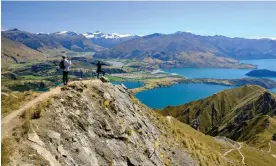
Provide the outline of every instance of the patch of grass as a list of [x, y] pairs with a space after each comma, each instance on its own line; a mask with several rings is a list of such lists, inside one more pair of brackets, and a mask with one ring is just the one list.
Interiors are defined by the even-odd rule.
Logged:
[[4, 166], [9, 164], [11, 160], [11, 158], [14, 152], [14, 142], [12, 138], [4, 138], [3, 140], [2, 138], [1, 147], [1, 165], [3, 165]]
[[109, 100], [105, 100], [103, 104], [104, 104], [105, 107], [109, 107], [110, 103], [110, 101]]
[[110, 82], [120, 82], [125, 81], [125, 79], [120, 77], [108, 75], [106, 76]]
[[3, 117], [11, 112], [16, 110], [20, 108], [23, 104], [31, 100], [39, 95], [39, 93], [31, 91], [27, 91], [23, 92], [16, 92], [8, 93], [8, 96], [4, 95], [2, 95], [1, 104], [1, 109], [2, 117]]
[[134, 134], [134, 130], [130, 128], [127, 130], [127, 132], [128, 136], [132, 136]]

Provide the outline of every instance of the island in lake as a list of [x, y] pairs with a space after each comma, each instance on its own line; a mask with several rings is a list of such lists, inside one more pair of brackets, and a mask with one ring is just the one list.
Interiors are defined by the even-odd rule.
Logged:
[[273, 71], [265, 69], [260, 69], [258, 70], [253, 70], [246, 74], [248, 76], [263, 77], [276, 77], [276, 71]]

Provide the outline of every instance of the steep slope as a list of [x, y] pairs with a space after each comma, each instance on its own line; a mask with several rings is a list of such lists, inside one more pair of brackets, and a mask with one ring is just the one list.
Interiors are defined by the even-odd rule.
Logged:
[[[26, 164], [39, 165], [119, 165], [127, 166], [142, 165], [233, 165], [240, 165], [242, 162], [240, 158], [230, 155], [226, 157], [222, 154], [234, 147], [225, 141], [220, 141], [197, 131], [173, 118], [161, 116], [143, 105], [136, 99], [125, 89], [119, 85], [115, 86], [98, 80], [92, 80], [85, 83], [77, 82], [62, 88], [62, 92], [53, 96], [30, 109], [22, 116], [24, 123], [22, 127], [17, 127], [10, 136], [2, 139], [2, 164], [17, 164], [22, 165]], [[245, 163], [252, 165], [256, 165], [265, 160], [264, 165], [273, 165], [274, 158], [266, 152], [263, 152], [256, 150], [253, 160], [247, 161], [245, 156]], [[243, 146], [242, 149], [251, 152], [250, 148]]]
[[[226, 136], [234, 140], [241, 141], [245, 141], [250, 144], [259, 147], [266, 145], [272, 139], [272, 135], [276, 132], [275, 124], [276, 106], [276, 95], [258, 86], [248, 85], [242, 87], [222, 91], [204, 99], [199, 100], [175, 107], [167, 107], [160, 112], [164, 115], [170, 115], [175, 117], [181, 121], [190, 125], [205, 133], [215, 136], [217, 135]], [[264, 138], [263, 133], [266, 133]]]
[[46, 55], [45, 55], [38, 51], [32, 49], [18, 42], [13, 41], [3, 37], [1, 39], [1, 63], [2, 67], [6, 66], [7, 65], [21, 63], [23, 62], [38, 61], [42, 60], [40, 61], [46, 60]]
[[83, 34], [83, 35], [94, 43], [105, 48], [111, 48], [115, 47], [120, 44], [129, 40], [134, 39], [140, 37], [136, 35], [120, 34], [116, 33], [108, 34], [103, 33], [99, 31], [95, 31], [97, 32], [91, 33], [88, 32]]
[[172, 66], [183, 67], [231, 67], [247, 68], [251, 67], [243, 64], [239, 64], [236, 59], [251, 59], [276, 58], [276, 41], [265, 39], [259, 40], [236, 38], [229, 38], [221, 36], [203, 36], [182, 32], [178, 32], [176, 33], [167, 35], [158, 33], [127, 41], [108, 51], [96, 54], [95, 57], [102, 58], [114, 58], [142, 60], [148, 58], [158, 59], [164, 61], [171, 61], [173, 62], [161, 64], [162, 67], [168, 67]]

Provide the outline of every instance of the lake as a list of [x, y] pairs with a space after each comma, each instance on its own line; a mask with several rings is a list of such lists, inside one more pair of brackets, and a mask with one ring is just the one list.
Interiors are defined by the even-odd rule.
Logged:
[[[158, 88], [141, 92], [136, 94], [136, 97], [143, 103], [152, 108], [163, 108], [170, 105], [174, 106], [186, 103], [207, 97], [215, 93], [225, 89], [234, 88], [232, 87], [220, 85], [215, 85], [199, 83], [197, 84], [177, 84], [170, 87], [166, 87]], [[244, 75], [252, 70], [244, 69], [228, 69], [206, 68], [183, 68], [179, 69], [175, 69], [163, 70], [169, 73], [182, 75], [188, 78], [210, 78], [227, 79], [244, 78], [249, 76]], [[266, 59], [264, 60], [244, 60], [239, 62], [244, 63], [249, 63], [253, 64], [258, 65], [258, 69], [267, 69], [276, 71], [276, 59]], [[276, 88], [270, 90], [276, 93]], [[275, 76], [274, 78], [268, 78], [271, 79], [276, 80]]]
[[196, 83], [194, 84], [178, 84], [168, 87], [163, 87], [149, 90], [141, 92], [136, 94], [136, 96], [140, 101], [148, 106], [148, 107], [153, 108], [163, 108], [169, 105], [174, 106], [186, 103], [192, 101], [207, 97], [215, 93], [225, 89], [232, 88], [229, 86], [217, 85], [213, 85], [200, 83]]
[[[243, 78], [250, 77], [245, 75], [247, 73], [251, 71], [251, 69], [228, 69], [208, 68], [173, 68], [175, 69], [170, 69], [164, 70], [165, 72], [182, 75], [188, 78], [209, 78], [226, 79], [230, 79]], [[242, 63], [248, 63], [256, 65], [258, 65], [258, 69], [267, 69], [276, 71], [276, 59], [266, 59], [264, 60], [243, 60], [239, 62]], [[276, 80], [276, 77], [265, 77], [271, 79]]]
[[119, 85], [123, 83], [128, 89], [132, 89], [140, 87], [144, 85], [144, 83], [142, 82], [112, 82], [112, 84], [119, 84]]

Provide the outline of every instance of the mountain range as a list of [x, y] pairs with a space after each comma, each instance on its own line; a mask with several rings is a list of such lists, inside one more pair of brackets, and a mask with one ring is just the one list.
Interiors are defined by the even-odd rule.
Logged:
[[145, 36], [132, 35], [112, 33], [113, 34], [106, 34], [98, 31], [94, 33], [89, 33], [89, 32], [82, 34], [71, 31], [66, 31], [51, 33], [33, 33], [17, 30], [19, 29], [10, 29], [12, 30], [2, 31], [2, 38], [4, 38], [21, 43], [32, 49], [51, 55], [60, 55], [62, 54], [73, 55], [84, 52], [89, 53], [95, 58], [100, 59], [128, 59], [137, 62], [134, 66], [139, 67], [150, 66], [154, 66], [162, 68], [180, 67], [204, 67], [227, 68], [256, 68], [256, 66], [248, 64], [243, 64], [239, 63], [239, 60], [246, 59], [259, 59], [276, 58], [276, 41], [269, 39], [257, 39], [231, 38], [223, 36], [203, 36], [185, 32], [178, 32], [171, 34], [163, 34], [157, 33]]
[[100, 46], [107, 48], [111, 48], [115, 47], [120, 44], [127, 41], [133, 39], [141, 37], [137, 35], [121, 34], [116, 33], [106, 34], [99, 31], [94, 32], [96, 33], [90, 33], [88, 32], [83, 34], [83, 35], [94, 43]]
[[7, 38], [14, 41], [19, 42], [35, 50], [41, 51], [55, 49], [60, 49], [69, 50], [77, 52], [95, 52], [103, 50], [103, 48], [99, 46], [94, 44], [84, 36], [71, 31], [52, 33], [48, 34], [44, 33], [38, 33], [38, 34], [17, 30], [19, 29], [10, 29], [12, 30], [2, 31], [2, 36], [3, 38]]
[[245, 59], [255, 59], [276, 58], [276, 41], [268, 39], [258, 39], [230, 38], [222, 36], [205, 36], [195, 35], [191, 33], [183, 32], [177, 32], [173, 34], [162, 34], [158, 33], [138, 38], [124, 42], [112, 49], [97, 53], [94, 57], [99, 58], [128, 59], [135, 59], [139, 61], [148, 61], [148, 58], [155, 59], [162, 61], [161, 67], [171, 66], [188, 67], [223, 67], [236, 66], [239, 68], [248, 68], [239, 63], [238, 60]]

